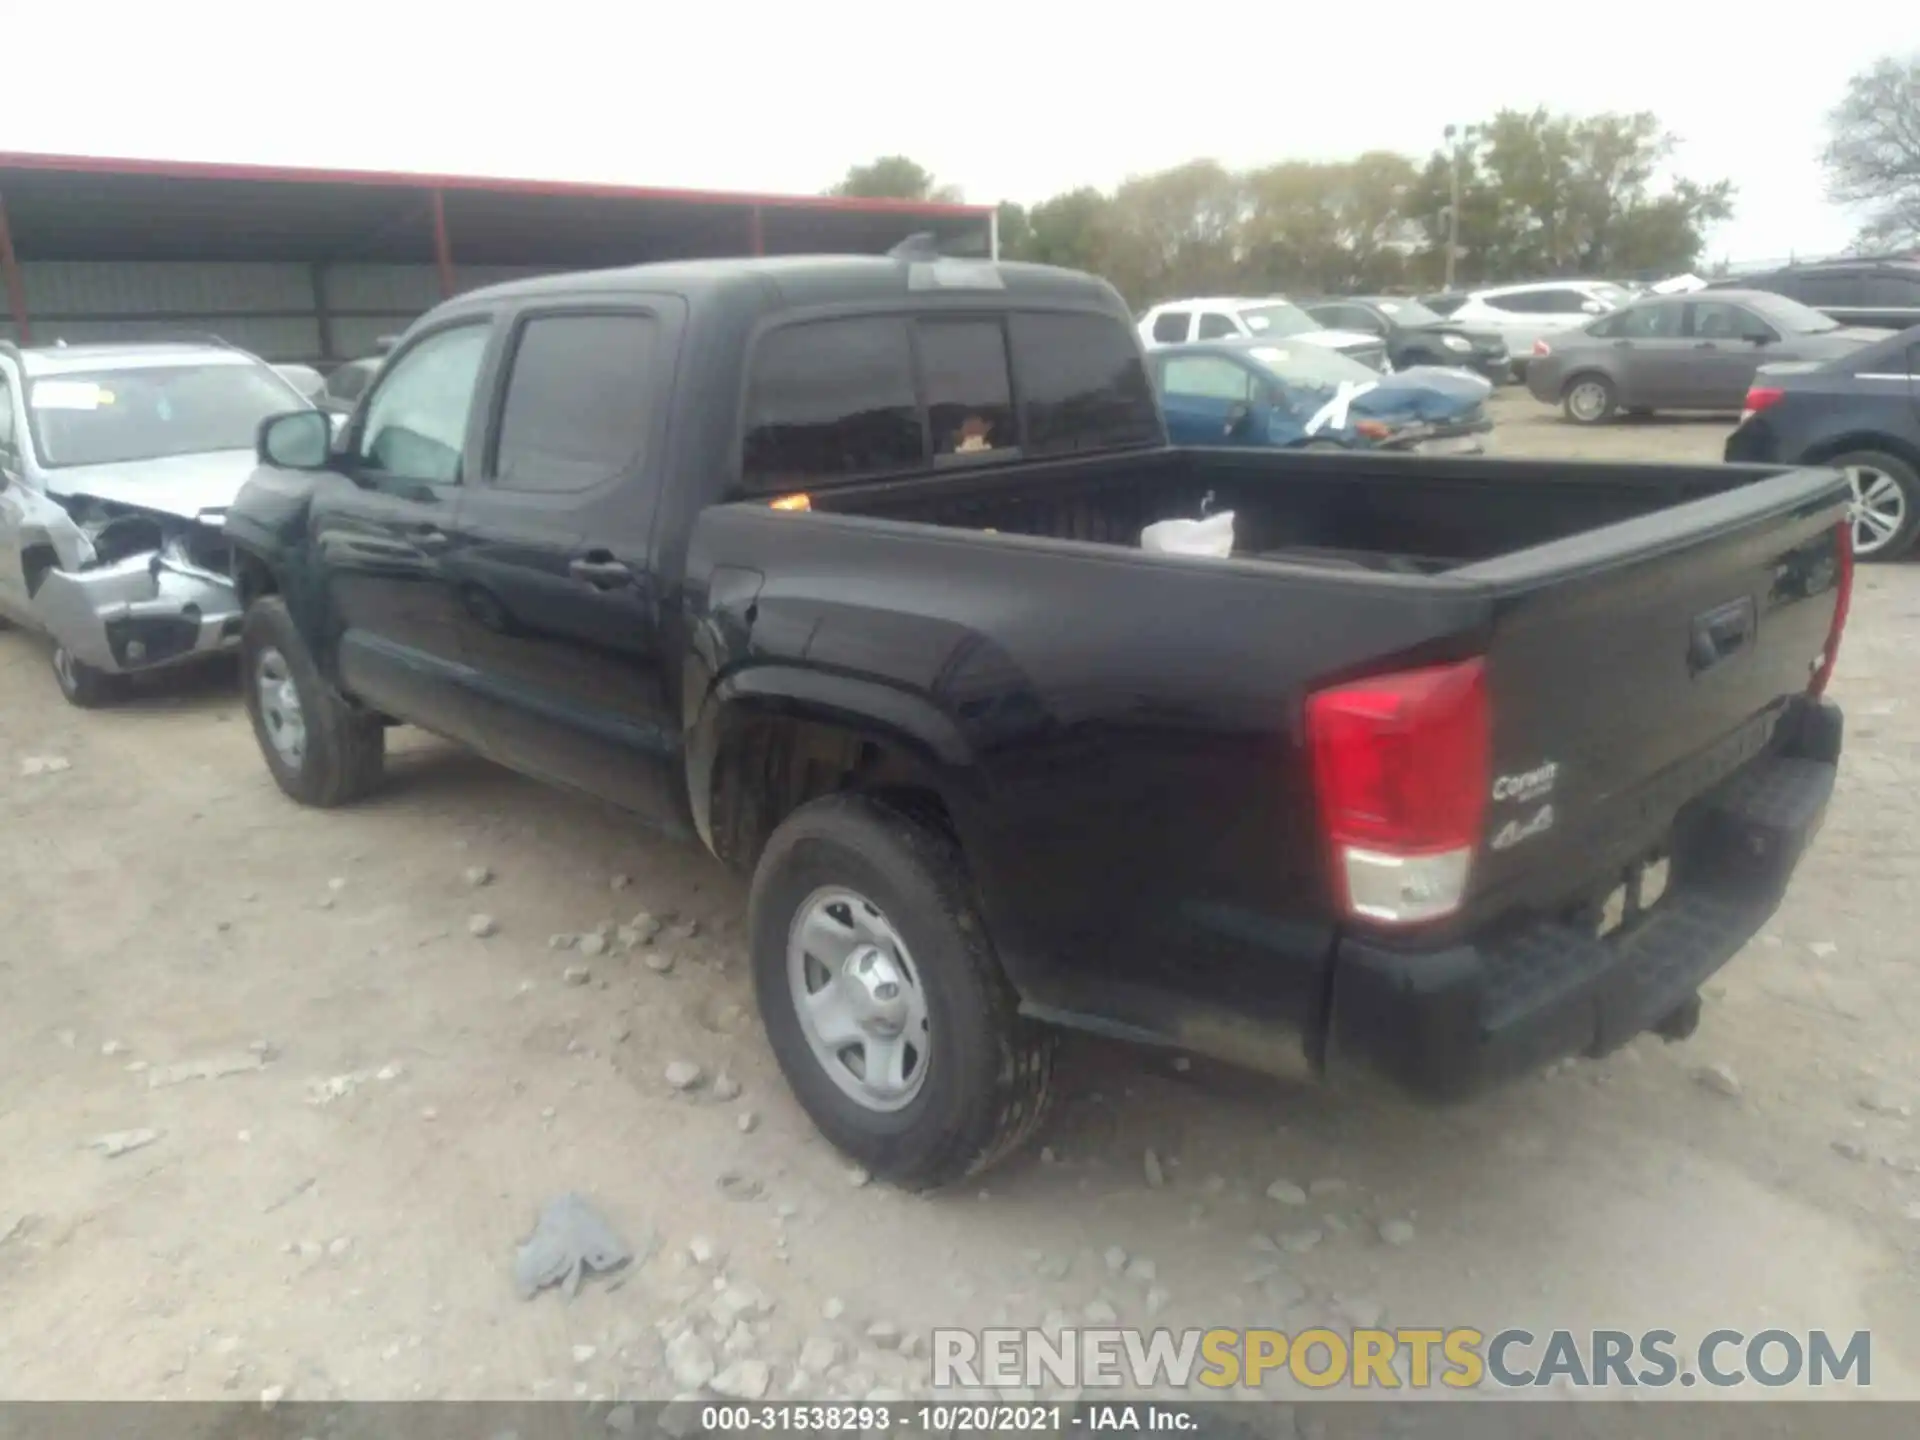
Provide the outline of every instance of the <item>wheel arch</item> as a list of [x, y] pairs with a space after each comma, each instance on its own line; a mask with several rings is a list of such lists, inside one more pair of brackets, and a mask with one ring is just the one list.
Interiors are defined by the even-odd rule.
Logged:
[[1920, 448], [1898, 437], [1879, 431], [1857, 430], [1826, 439], [1808, 447], [1799, 460], [1803, 464], [1822, 464], [1847, 453], [1857, 451], [1872, 451], [1890, 455], [1901, 460], [1920, 474]]
[[954, 808], [971, 784], [973, 757], [960, 729], [927, 698], [873, 681], [783, 666], [767, 666], [745, 671], [718, 684], [702, 706], [686, 742], [688, 796], [697, 834], [717, 857], [737, 871], [750, 871], [776, 826], [801, 805], [828, 793], [858, 793], [881, 800], [960, 841]]

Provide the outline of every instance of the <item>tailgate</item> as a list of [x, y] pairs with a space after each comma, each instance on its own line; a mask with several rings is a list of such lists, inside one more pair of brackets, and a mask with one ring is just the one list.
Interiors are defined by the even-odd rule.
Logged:
[[1846, 486], [1835, 471], [1795, 470], [1764, 475], [1723, 493], [1456, 572], [1490, 585], [1496, 602], [1486, 670], [1493, 725], [1493, 764], [1486, 830], [1465, 910], [1485, 918], [1517, 908], [1550, 912], [1606, 892], [1627, 865], [1659, 855], [1679, 806], [1710, 789], [1767, 746], [1787, 698], [1806, 692], [1826, 648], [1841, 590]]

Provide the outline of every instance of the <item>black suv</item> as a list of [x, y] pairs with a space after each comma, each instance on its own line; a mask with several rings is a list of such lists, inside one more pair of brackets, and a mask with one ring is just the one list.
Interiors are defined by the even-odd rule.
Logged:
[[1821, 311], [1842, 324], [1881, 327], [1900, 331], [1920, 322], [1920, 256], [1875, 258], [1867, 257], [1794, 265], [1756, 275], [1742, 276], [1714, 282], [1714, 288], [1732, 287], [1773, 291]]

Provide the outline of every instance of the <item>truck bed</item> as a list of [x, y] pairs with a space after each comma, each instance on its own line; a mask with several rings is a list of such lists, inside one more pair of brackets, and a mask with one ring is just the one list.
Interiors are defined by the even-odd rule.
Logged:
[[946, 476], [843, 487], [811, 497], [814, 509], [958, 529], [1136, 548], [1143, 528], [1158, 521], [1231, 511], [1235, 514], [1235, 557], [1396, 573], [1438, 574], [1719, 494], [1753, 481], [1757, 472], [1719, 465], [1688, 467], [1235, 451], [1173, 448], [1135, 456], [1086, 458], [1018, 468], [956, 469]]

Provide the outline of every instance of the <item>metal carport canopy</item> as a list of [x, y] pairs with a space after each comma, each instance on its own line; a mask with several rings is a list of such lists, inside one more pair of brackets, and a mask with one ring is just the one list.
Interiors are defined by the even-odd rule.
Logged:
[[0, 152], [0, 260], [13, 327], [22, 341], [30, 339], [34, 317], [27, 269], [37, 263], [281, 263], [314, 267], [314, 303], [324, 337], [327, 307], [318, 273], [328, 266], [431, 266], [441, 296], [497, 277], [485, 271], [573, 269], [686, 258], [765, 253], [882, 253], [913, 232], [930, 232], [953, 254], [990, 254], [994, 245], [992, 207], [941, 203], [667, 189], [588, 183]]

